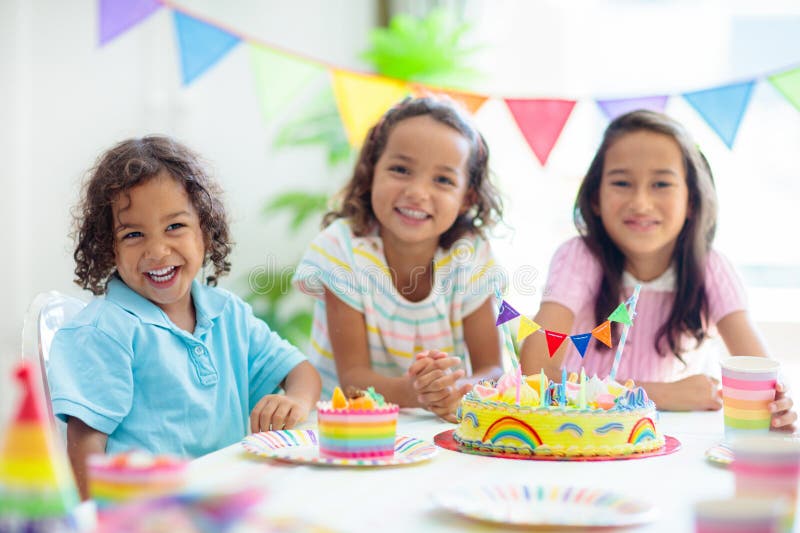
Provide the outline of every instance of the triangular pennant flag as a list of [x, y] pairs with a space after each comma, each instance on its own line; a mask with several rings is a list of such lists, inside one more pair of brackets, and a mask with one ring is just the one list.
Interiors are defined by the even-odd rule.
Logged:
[[411, 86], [414, 96], [419, 97], [442, 95], [446, 95], [454, 100], [464, 106], [469, 113], [474, 115], [482, 106], [488, 98], [488, 96], [472, 93], [464, 92], [448, 89], [436, 88], [415, 84]]
[[217, 27], [203, 21], [175, 11], [174, 16], [179, 48], [183, 82], [186, 86], [218, 61], [239, 42], [240, 38]]
[[[15, 376], [23, 389], [19, 407], [4, 433], [0, 435], [0, 529], [2, 529], [2, 518], [10, 516], [31, 524], [49, 524], [54, 528], [58, 525], [54, 520], [64, 519], [66, 524], [73, 520], [69, 515], [80, 501], [68, 461], [66, 448], [58, 444], [51, 425], [41, 389], [34, 384], [34, 376], [38, 374], [38, 367], [24, 360], [18, 366]], [[24, 531], [39, 531], [34, 526]]]
[[691, 104], [730, 149], [733, 145], [740, 123], [750, 99], [755, 81], [749, 81], [683, 94], [684, 98]]
[[609, 321], [617, 322], [622, 323], [627, 325], [631, 325], [632, 321], [627, 309], [624, 303], [621, 303], [611, 314], [608, 318]]
[[496, 323], [496, 327], [515, 318], [521, 314], [517, 311], [504, 300], [501, 303], [498, 313], [498, 317]]
[[557, 332], [548, 330], [544, 330], [545, 332], [548, 348], [550, 357], [552, 357], [564, 341], [568, 335], [561, 333]]
[[541, 328], [541, 326], [532, 320], [524, 316], [521, 316], [517, 334], [517, 342], [519, 343], [523, 341], [526, 337], [535, 332]]
[[668, 99], [667, 95], [651, 96], [621, 99], [601, 100], [597, 100], [598, 105], [609, 120], [612, 120], [619, 116], [628, 112], [640, 109], [645, 109], [658, 112], [663, 113]]
[[550, 153], [562, 131], [567, 120], [576, 102], [571, 100], [545, 99], [504, 99], [525, 139], [542, 165], [545, 165]]
[[157, 0], [99, 0], [99, 44], [102, 46], [140, 22], [159, 9], [163, 5]]
[[579, 353], [582, 358], [584, 357], [588, 344], [591, 339], [592, 335], [591, 333], [583, 333], [585, 334], [571, 335], [570, 338], [575, 346]]
[[792, 103], [796, 109], [800, 110], [800, 67], [795, 69], [767, 77], [769, 81], [790, 103]]
[[268, 121], [306, 86], [316, 77], [326, 73], [325, 69], [313, 63], [261, 46], [255, 45], [250, 47], [252, 64], [263, 115]]
[[332, 84], [338, 107], [351, 146], [361, 146], [367, 133], [386, 111], [408, 94], [409, 89], [406, 83], [393, 79], [370, 75], [356, 73], [333, 69], [332, 74]]
[[610, 321], [605, 321], [600, 325], [594, 328], [591, 332], [592, 335], [610, 348], [612, 347], [611, 336]]

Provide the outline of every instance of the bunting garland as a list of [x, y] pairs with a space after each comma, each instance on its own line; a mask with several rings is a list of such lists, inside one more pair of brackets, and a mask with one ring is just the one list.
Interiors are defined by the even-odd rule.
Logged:
[[[517, 336], [518, 343], [534, 333], [542, 331], [545, 335], [550, 357], [552, 357], [568, 337], [583, 359], [590, 341], [593, 337], [612, 349], [611, 328], [611, 322], [618, 322], [626, 326], [632, 326], [634, 314], [633, 309], [634, 301], [632, 296], [622, 303], [609, 315], [608, 319], [588, 332], [572, 335], [548, 329], [544, 329], [536, 322], [520, 313], [498, 294], [497, 298], [499, 302], [498, 315], [495, 325], [500, 326], [518, 317], [519, 321]], [[632, 306], [629, 312], [628, 306]]]
[[[471, 113], [476, 113], [491, 96], [403, 81], [396, 79], [351, 71], [291, 52], [236, 32], [214, 21], [202, 19], [169, 0], [98, 0], [99, 21], [98, 42], [103, 47], [163, 7], [172, 10], [179, 52], [182, 84], [190, 85], [224, 57], [241, 41], [251, 46], [253, 67], [265, 120], [271, 120], [277, 111], [299, 93], [302, 87], [324, 71], [329, 72], [339, 112], [350, 143], [356, 147], [361, 144], [366, 132], [382, 113], [406, 95], [446, 94], [462, 104]], [[671, 97], [682, 97], [690, 104], [730, 150], [733, 146], [742, 120], [747, 110], [756, 82], [765, 81], [773, 85], [796, 110], [800, 111], [800, 68], [794, 65], [786, 70], [730, 84], [679, 94], [670, 94], [611, 99], [593, 99], [608, 121], [631, 110], [644, 108], [662, 112]], [[546, 165], [550, 154], [558, 141], [577, 101], [557, 98], [502, 98], [526, 141], [540, 163]]]

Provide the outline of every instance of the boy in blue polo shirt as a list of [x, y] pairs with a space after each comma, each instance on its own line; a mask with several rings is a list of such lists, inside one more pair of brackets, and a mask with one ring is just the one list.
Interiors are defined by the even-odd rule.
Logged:
[[[85, 462], [89, 454], [137, 449], [192, 457], [205, 454], [238, 441], [249, 431], [291, 428], [306, 418], [320, 394], [320, 377], [304, 355], [253, 315], [251, 308], [232, 293], [216, 288], [216, 278], [230, 271], [228, 228], [218, 186], [208, 176], [194, 153], [169, 138], [153, 136], [123, 141], [101, 157], [86, 184], [77, 216], [76, 283], [104, 298], [94, 300], [79, 315], [56, 334], [51, 349], [48, 374], [54, 413], [66, 422], [69, 454], [83, 498], [87, 496]], [[209, 263], [214, 272], [204, 286], [194, 278]]]

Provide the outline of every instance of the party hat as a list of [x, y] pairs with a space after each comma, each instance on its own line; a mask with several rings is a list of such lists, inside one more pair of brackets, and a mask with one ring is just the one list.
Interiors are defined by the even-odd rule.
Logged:
[[46, 525], [51, 529], [58, 523], [64, 525], [72, 522], [71, 514], [79, 500], [72, 472], [67, 459], [66, 449], [59, 443], [49, 419], [40, 390], [33, 382], [36, 371], [29, 361], [22, 361], [16, 369], [15, 376], [22, 388], [21, 402], [15, 416], [10, 422], [4, 433], [0, 435], [0, 532], [20, 524], [27, 524], [25, 531], [38, 530], [37, 524]]

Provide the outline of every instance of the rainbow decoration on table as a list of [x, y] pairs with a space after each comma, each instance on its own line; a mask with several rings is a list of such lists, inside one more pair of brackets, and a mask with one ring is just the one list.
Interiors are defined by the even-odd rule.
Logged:
[[647, 440], [656, 440], [656, 430], [652, 418], [641, 418], [634, 426], [629, 436], [628, 443], [635, 445]]
[[15, 376], [22, 389], [22, 397], [16, 414], [3, 435], [0, 444], [0, 531], [71, 531], [77, 528], [72, 512], [79, 502], [77, 491], [65, 448], [60, 442], [49, 419], [40, 390], [33, 381], [38, 374], [38, 368], [26, 360], [17, 365]]
[[534, 449], [542, 444], [542, 440], [534, 429], [526, 423], [511, 417], [503, 417], [494, 422], [486, 431], [483, 436], [483, 440], [498, 445], [515, 445], [510, 441], [514, 441], [523, 446], [527, 446]]

